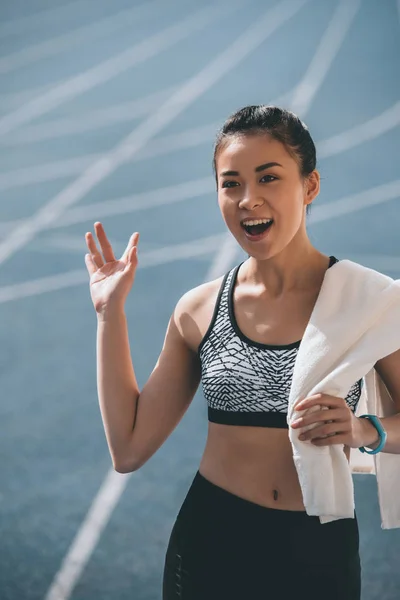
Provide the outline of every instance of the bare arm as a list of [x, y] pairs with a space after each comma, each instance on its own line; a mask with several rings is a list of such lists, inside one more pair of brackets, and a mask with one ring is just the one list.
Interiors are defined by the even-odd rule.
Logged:
[[108, 444], [115, 469], [120, 472], [131, 472], [141, 467], [157, 450], [177, 426], [192, 401], [200, 381], [200, 366], [198, 357], [188, 346], [184, 339], [179, 323], [181, 315], [185, 310], [186, 300], [183, 296], [169, 322], [162, 351], [154, 369], [140, 393], [132, 364], [129, 345], [126, 318], [123, 313], [117, 313], [103, 321], [99, 319], [97, 344], [98, 350], [98, 390], [100, 407]]
[[[97, 341], [97, 384], [100, 408], [107, 441], [115, 470], [126, 473], [138, 468], [155, 453], [179, 422], [194, 396], [200, 380], [200, 367], [197, 355], [193, 350], [193, 331], [196, 338], [197, 328], [192, 312], [203, 303], [203, 296], [195, 290], [185, 294], [178, 303], [169, 324], [163, 348], [158, 361], [149, 379], [140, 393], [132, 364], [124, 305], [133, 283], [137, 264], [137, 247], [139, 236], [137, 232], [132, 235], [122, 258], [117, 261], [101, 222], [95, 222], [95, 230], [101, 249], [101, 253], [91, 232], [87, 232], [85, 237], [89, 253], [84, 256], [90, 279], [90, 293], [98, 318]], [[191, 344], [184, 341], [190, 338]]]
[[127, 321], [124, 310], [120, 309], [111, 314], [98, 316], [97, 337], [97, 386], [100, 409], [107, 441], [114, 466], [117, 470], [122, 456], [124, 456], [127, 444], [132, 433], [139, 394], [139, 390], [132, 363], [129, 343]]

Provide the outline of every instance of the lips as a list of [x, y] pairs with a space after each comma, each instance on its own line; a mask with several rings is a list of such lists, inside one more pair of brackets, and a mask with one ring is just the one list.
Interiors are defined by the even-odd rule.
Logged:
[[242, 221], [241, 224], [247, 238], [252, 241], [257, 241], [264, 238], [269, 232], [273, 224], [273, 220], [269, 219], [267, 223], [265, 219], [251, 220], [247, 219], [246, 221]]

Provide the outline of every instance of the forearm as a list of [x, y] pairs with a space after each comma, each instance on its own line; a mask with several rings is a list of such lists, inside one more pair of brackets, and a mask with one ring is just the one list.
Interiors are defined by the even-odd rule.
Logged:
[[[387, 433], [387, 440], [382, 452], [394, 454], [400, 454], [400, 412], [392, 416], [384, 418], [380, 418], [382, 425]], [[367, 419], [359, 419], [362, 423], [364, 432], [362, 445], [368, 447], [366, 448], [374, 449], [379, 445], [379, 435], [373, 424]]]
[[138, 399], [140, 393], [133, 368], [130, 350], [126, 314], [121, 310], [108, 315], [98, 316], [97, 339], [97, 384], [99, 403], [106, 437], [114, 465], [122, 460], [131, 436], [135, 420]]

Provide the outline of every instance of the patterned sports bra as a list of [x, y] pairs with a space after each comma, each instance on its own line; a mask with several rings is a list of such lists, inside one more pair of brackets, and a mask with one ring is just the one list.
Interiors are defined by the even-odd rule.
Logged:
[[[280, 428], [288, 428], [287, 419], [288, 400], [296, 357], [301, 340], [287, 345], [269, 345], [250, 340], [240, 331], [235, 318], [233, 306], [233, 292], [241, 263], [228, 272], [223, 279], [210, 325], [198, 348], [201, 366], [203, 393], [208, 405], [208, 421], [224, 424]], [[362, 380], [358, 380], [351, 388], [346, 398], [347, 405], [355, 412], [361, 393]], [[331, 255], [328, 269], [339, 260]]]

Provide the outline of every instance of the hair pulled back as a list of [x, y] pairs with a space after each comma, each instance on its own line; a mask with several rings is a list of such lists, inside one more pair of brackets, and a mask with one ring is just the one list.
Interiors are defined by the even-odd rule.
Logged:
[[[230, 138], [239, 135], [254, 135], [267, 134], [283, 144], [288, 152], [297, 162], [301, 176], [306, 179], [316, 168], [316, 148], [308, 129], [306, 125], [295, 114], [288, 110], [274, 106], [264, 105], [250, 105], [237, 111], [228, 118], [218, 133], [215, 144], [213, 160], [214, 171], [216, 174], [216, 160], [219, 151]], [[308, 215], [312, 205], [308, 205], [306, 211]]]

